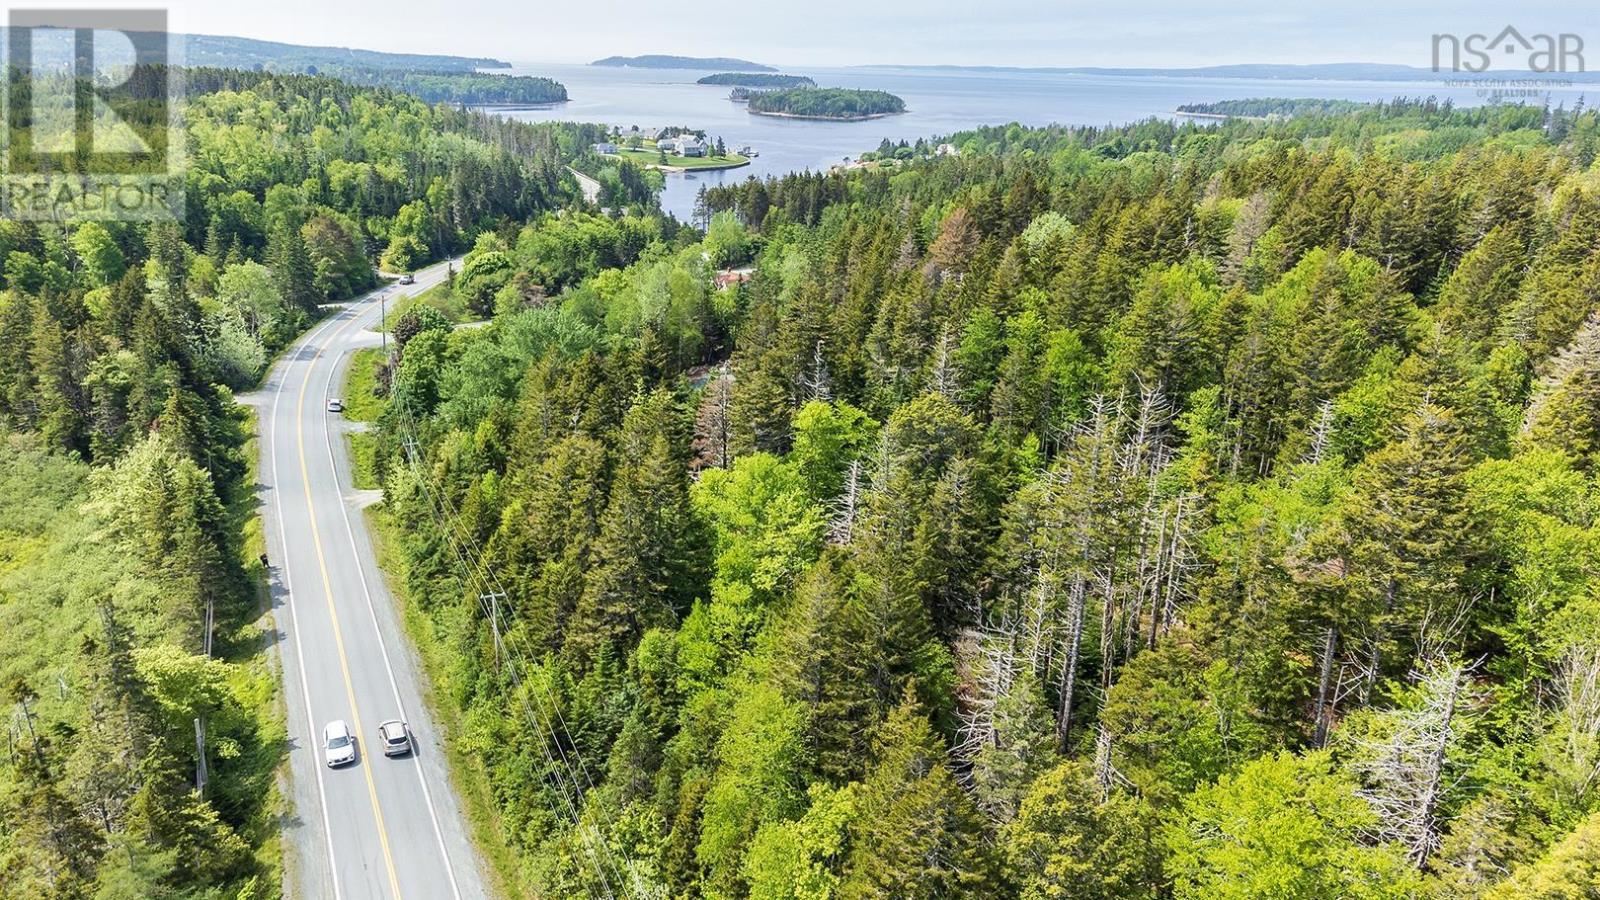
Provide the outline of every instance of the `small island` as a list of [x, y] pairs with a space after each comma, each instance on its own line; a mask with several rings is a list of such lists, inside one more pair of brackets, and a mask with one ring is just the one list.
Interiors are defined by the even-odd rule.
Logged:
[[776, 72], [777, 68], [737, 58], [713, 57], [707, 58], [656, 54], [635, 56], [612, 56], [590, 62], [591, 66], [623, 67], [661, 69], [695, 69], [719, 71], [736, 70], [756, 72]]
[[697, 80], [697, 84], [733, 86], [748, 88], [776, 89], [804, 87], [816, 87], [816, 83], [810, 78], [805, 76], [769, 73], [725, 72], [705, 76]]
[[859, 121], [903, 113], [906, 108], [902, 98], [884, 91], [834, 88], [794, 88], [781, 90], [750, 92], [747, 96], [749, 112], [753, 114], [791, 118], [836, 121]]

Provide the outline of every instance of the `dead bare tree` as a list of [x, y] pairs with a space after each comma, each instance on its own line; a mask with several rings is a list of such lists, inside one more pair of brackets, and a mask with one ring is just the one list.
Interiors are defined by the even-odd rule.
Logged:
[[805, 401], [816, 400], [826, 402], [832, 399], [833, 394], [831, 373], [824, 354], [825, 341], [819, 339], [815, 345], [813, 354], [808, 370], [800, 376], [800, 400]]
[[1403, 707], [1380, 714], [1372, 735], [1359, 739], [1352, 766], [1364, 783], [1361, 793], [1377, 814], [1377, 837], [1403, 846], [1412, 865], [1422, 869], [1439, 845], [1441, 834], [1440, 805], [1450, 785], [1449, 771], [1467, 677], [1472, 667], [1456, 660], [1436, 660], [1414, 676], [1418, 684]]
[[1311, 443], [1304, 460], [1313, 465], [1321, 463], [1329, 449], [1334, 431], [1334, 406], [1332, 400], [1324, 399], [1319, 406], [1317, 420], [1311, 432]]
[[1081, 578], [1074, 579], [1069, 601], [1067, 634], [1065, 639], [1066, 657], [1061, 669], [1061, 676], [1058, 721], [1058, 744], [1065, 750], [1071, 730], [1074, 698], [1087, 602], [1087, 582]]
[[1557, 757], [1551, 764], [1559, 781], [1574, 803], [1582, 801], [1600, 782], [1600, 642], [1589, 642], [1569, 648], [1556, 668], [1552, 680], [1553, 697], [1556, 705], [1556, 718], [1552, 730], [1553, 744]]
[[1132, 788], [1132, 784], [1115, 766], [1113, 755], [1113, 737], [1104, 724], [1100, 724], [1097, 731], [1093, 766], [1097, 785], [1099, 789], [1101, 802], [1105, 802], [1109, 797], [1113, 788], [1118, 786]]
[[953, 400], [957, 397], [960, 387], [954, 360], [955, 336], [951, 328], [947, 325], [941, 331], [935, 347], [929, 382], [930, 390]]
[[1326, 628], [1323, 648], [1319, 665], [1320, 672], [1313, 746], [1319, 749], [1326, 746], [1334, 705], [1334, 686], [1333, 679], [1335, 655], [1339, 645], [1339, 631], [1336, 626], [1330, 625]]
[[835, 502], [833, 514], [829, 524], [828, 538], [831, 543], [842, 546], [849, 544], [852, 539], [856, 517], [860, 506], [862, 487], [862, 461], [857, 459], [851, 462], [847, 470], [843, 492]]
[[997, 698], [1009, 689], [1017, 668], [1016, 648], [1012, 636], [1002, 631], [986, 633], [978, 637], [972, 650], [974, 658], [969, 662], [971, 688], [958, 712], [959, 725], [958, 740], [952, 751], [960, 758], [971, 760], [982, 746], [992, 743], [994, 735], [993, 713]]
[[731, 462], [732, 418], [731, 409], [733, 377], [725, 365], [720, 367], [707, 383], [697, 416], [694, 443], [696, 468], [714, 467], [727, 468]]

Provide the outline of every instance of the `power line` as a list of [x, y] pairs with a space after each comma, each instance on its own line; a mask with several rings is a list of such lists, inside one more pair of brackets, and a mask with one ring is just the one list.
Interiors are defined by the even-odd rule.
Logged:
[[[500, 643], [497, 624], [500, 620], [498, 601], [507, 597], [507, 592], [489, 567], [478, 559], [456, 539], [452, 522], [457, 517], [448, 497], [435, 495], [425, 473], [420, 470], [421, 455], [415, 421], [403, 403], [398, 405], [404, 455], [415, 480], [427, 502], [430, 516], [461, 567], [469, 590], [477, 590], [479, 606], [497, 629], [497, 647], [513, 659], [508, 667], [497, 658], [497, 669], [510, 674], [514, 689], [530, 721], [549, 741], [540, 741], [540, 748], [553, 773], [564, 770], [572, 791], [557, 778], [554, 785], [580, 839], [588, 838], [588, 850], [606, 895], [616, 897], [610, 881], [615, 877], [627, 897], [629, 878], [624, 876], [608, 844], [589, 826], [584, 825], [579, 802], [585, 793], [584, 786], [593, 792], [594, 784], [580, 750], [574, 745], [571, 752], [582, 772], [584, 784], [580, 785], [571, 761], [557, 736], [554, 725], [558, 723], [562, 733], [571, 734], [547, 683], [540, 685], [549, 703], [548, 709], [537, 693], [533, 694], [533, 703], [539, 707], [539, 714], [534, 713], [520, 669], [528, 664], [520, 647], [512, 646], [508, 650]], [[621, 848], [630, 872], [634, 871], [634, 865], [625, 848]], [[507, 632], [515, 639], [519, 633], [508, 627]]]
[[[560, 749], [547, 714], [543, 724], [529, 705], [518, 666], [512, 666], [510, 672], [514, 689], [532, 726], [542, 736], [549, 733], [549, 745], [541, 738], [539, 747], [556, 781], [554, 786], [581, 839], [585, 836], [581, 815], [573, 794], [580, 792], [577, 780], [563, 756], [561, 765], [555, 761]], [[415, 438], [409, 433], [404, 440], [408, 464], [429, 505], [428, 510], [441, 534], [460, 564], [469, 589], [474, 578], [484, 581], [476, 565], [470, 562], [453, 536], [448, 522], [418, 466], [419, 455]], [[594, 847], [595, 839], [591, 833], [589, 852], [608, 897], [615, 897]], [[558, 769], [564, 769], [572, 785], [572, 794], [560, 780]], [[550, 744], [556, 744], [556, 754], [552, 754]], [[593, 891], [586, 884], [586, 892], [593, 896]]]

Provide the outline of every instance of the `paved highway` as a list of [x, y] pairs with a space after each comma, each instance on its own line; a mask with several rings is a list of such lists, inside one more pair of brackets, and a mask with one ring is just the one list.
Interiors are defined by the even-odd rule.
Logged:
[[[286, 894], [302, 900], [474, 900], [488, 896], [459, 802], [448, 779], [441, 738], [424, 704], [419, 667], [400, 624], [398, 611], [377, 566], [363, 517], [354, 504], [343, 418], [326, 410], [327, 399], [339, 396], [350, 351], [370, 341], [380, 313], [379, 292], [370, 293], [330, 315], [286, 352], [255, 399], [260, 420], [261, 486], [289, 736], [291, 813], [285, 822]], [[359, 739], [357, 763], [335, 770], [323, 765], [322, 726], [336, 718], [347, 721]], [[377, 737], [378, 724], [393, 717], [408, 721], [418, 751], [406, 758], [384, 758]], [[416, 285], [389, 289], [391, 297], [424, 289], [445, 279], [445, 263], [416, 273]]]

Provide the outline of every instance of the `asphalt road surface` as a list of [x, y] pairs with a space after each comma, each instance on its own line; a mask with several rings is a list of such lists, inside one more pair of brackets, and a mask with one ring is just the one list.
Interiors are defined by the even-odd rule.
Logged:
[[[339, 396], [350, 351], [372, 343], [380, 312], [379, 292], [370, 293], [328, 316], [284, 354], [255, 399], [261, 425], [261, 486], [289, 736], [291, 810], [285, 824], [286, 894], [300, 900], [384, 898], [411, 900], [474, 900], [488, 896], [458, 799], [449, 782], [441, 739], [424, 704], [418, 666], [374, 556], [361, 511], [355, 506], [343, 416], [326, 412], [327, 399]], [[334, 718], [346, 720], [358, 738], [355, 764], [331, 770], [324, 763], [321, 732]], [[396, 718], [408, 721], [416, 751], [405, 758], [384, 758], [376, 732], [381, 722]], [[388, 287], [388, 299], [422, 290], [445, 279], [445, 263], [416, 273], [416, 285]]]

